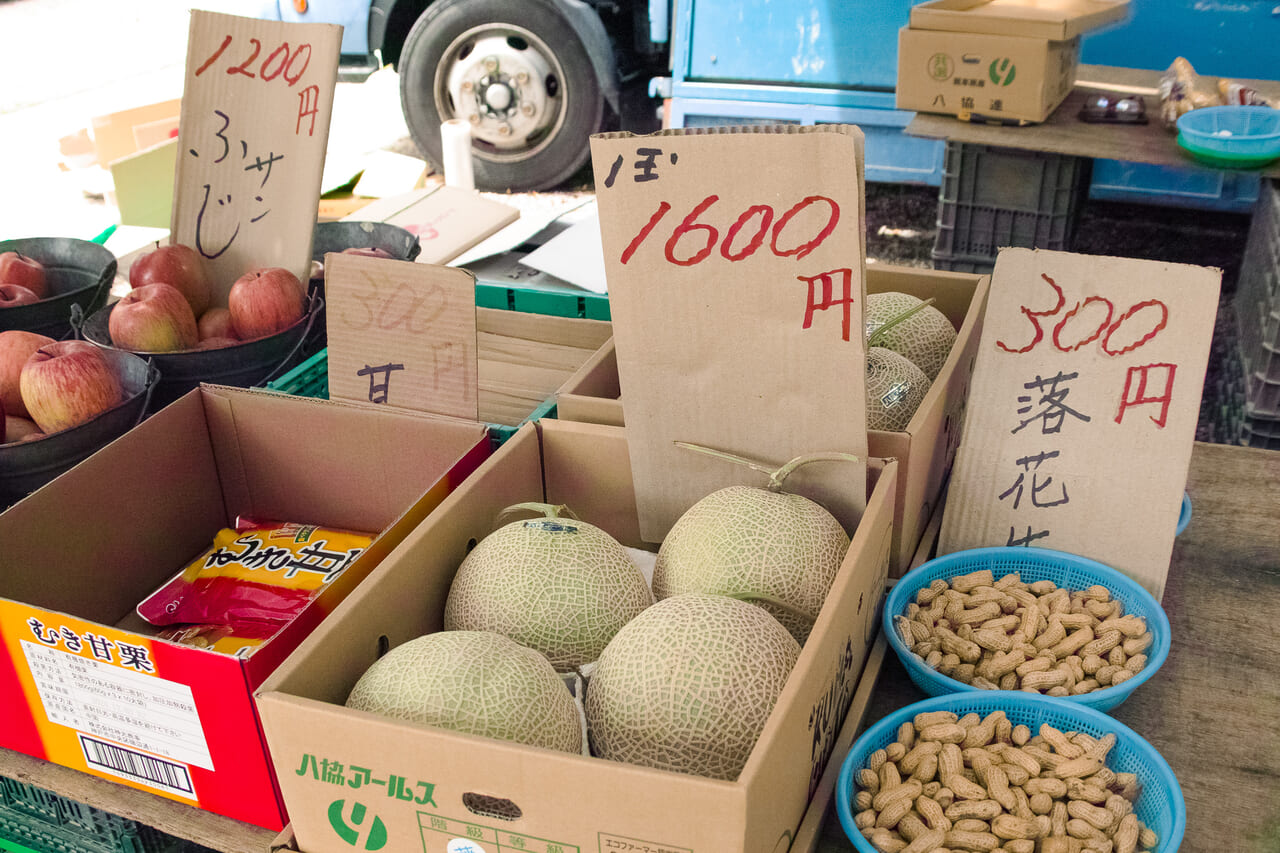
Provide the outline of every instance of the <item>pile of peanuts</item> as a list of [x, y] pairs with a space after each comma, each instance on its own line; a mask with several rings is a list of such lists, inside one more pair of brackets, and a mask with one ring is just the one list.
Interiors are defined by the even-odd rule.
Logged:
[[1062, 732], [1045, 723], [1034, 737], [1027, 725], [1013, 725], [1002, 710], [980, 717], [976, 712], [961, 717], [949, 711], [922, 712], [899, 727], [896, 741], [871, 753], [856, 777], [857, 788], [852, 809], [860, 833], [881, 853], [946, 853], [959, 850], [983, 853], [1130, 853], [1153, 850], [1159, 841], [1155, 833], [1140, 822], [1132, 808], [1142, 788], [1135, 774], [1114, 772], [1106, 767], [1106, 756], [1117, 740], [1113, 732], [1097, 738], [1082, 732]]
[[1101, 585], [1073, 592], [1046, 580], [1024, 583], [1017, 572], [995, 579], [988, 568], [952, 578], [950, 583], [940, 578], [919, 591], [904, 613], [894, 616], [895, 629], [907, 648], [940, 673], [978, 688], [1028, 691], [1061, 697], [1086, 693], [1122, 683], [1143, 670], [1153, 638], [1143, 617], [1125, 614], [1123, 604]]

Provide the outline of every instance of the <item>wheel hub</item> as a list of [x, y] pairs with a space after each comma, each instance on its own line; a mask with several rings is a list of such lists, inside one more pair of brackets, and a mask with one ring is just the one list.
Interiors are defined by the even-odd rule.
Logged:
[[499, 149], [514, 149], [528, 147], [530, 138], [538, 136], [556, 121], [559, 107], [558, 78], [550, 63], [525, 40], [501, 34], [491, 34], [472, 39], [455, 54], [459, 57], [449, 69], [446, 86], [455, 108], [456, 116], [470, 121], [473, 139]]

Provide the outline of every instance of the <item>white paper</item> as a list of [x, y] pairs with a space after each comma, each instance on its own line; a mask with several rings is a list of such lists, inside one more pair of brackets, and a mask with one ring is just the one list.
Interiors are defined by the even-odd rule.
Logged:
[[598, 294], [608, 293], [603, 252], [600, 236], [598, 212], [593, 212], [520, 260], [521, 264], [544, 272]]

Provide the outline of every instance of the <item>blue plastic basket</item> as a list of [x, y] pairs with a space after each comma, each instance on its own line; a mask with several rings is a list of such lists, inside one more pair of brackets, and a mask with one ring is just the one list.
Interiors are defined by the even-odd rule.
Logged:
[[1135, 773], [1143, 787], [1134, 807], [1138, 819], [1158, 835], [1157, 853], [1172, 853], [1179, 848], [1185, 830], [1186, 810], [1180, 785], [1168, 764], [1154, 747], [1130, 728], [1099, 711], [1061, 699], [1014, 691], [974, 691], [928, 699], [905, 707], [883, 718], [859, 736], [844, 759], [837, 780], [835, 794], [838, 817], [844, 831], [855, 848], [863, 853], [876, 853], [875, 849], [855, 826], [853, 806], [856, 772], [866, 766], [868, 755], [896, 740], [898, 728], [920, 712], [949, 710], [960, 716], [973, 712], [983, 716], [1002, 709], [1014, 725], [1025, 724], [1035, 733], [1044, 722], [1062, 731], [1083, 732], [1098, 738], [1113, 732], [1118, 739], [1106, 758], [1106, 766], [1115, 772]]
[[1050, 549], [1001, 546], [960, 551], [935, 558], [910, 571], [893, 586], [886, 600], [881, 624], [890, 644], [915, 684], [930, 697], [959, 692], [1018, 692], [983, 690], [944, 675], [927, 666], [920, 657], [907, 649], [893, 623], [894, 615], [905, 615], [908, 603], [914, 601], [918, 591], [938, 579], [946, 580], [982, 569], [990, 569], [996, 579], [1013, 572], [1018, 572], [1025, 583], [1046, 580], [1071, 590], [1082, 590], [1094, 585], [1102, 585], [1124, 604], [1125, 613], [1144, 617], [1154, 640], [1146, 652], [1148, 661], [1142, 670], [1121, 684], [1084, 694], [1061, 698], [1067, 702], [1106, 711], [1120, 704], [1159, 669], [1167, 657], [1171, 641], [1171, 629], [1166, 615], [1160, 605], [1146, 589], [1118, 571], [1099, 562], [1080, 556]]
[[1266, 106], [1249, 106], [1231, 105], [1199, 108], [1185, 113], [1177, 119], [1178, 144], [1198, 160], [1212, 166], [1232, 168], [1251, 168], [1264, 165], [1280, 157], [1280, 110]]
[[1180, 513], [1175, 530], [1175, 536], [1181, 535], [1189, 524], [1192, 514], [1192, 504], [1188, 494], [1185, 491], [1181, 503]]

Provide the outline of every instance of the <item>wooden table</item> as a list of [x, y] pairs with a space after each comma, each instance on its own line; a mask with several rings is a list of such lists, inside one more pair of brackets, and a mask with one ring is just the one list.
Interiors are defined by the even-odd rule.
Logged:
[[[1280, 849], [1280, 614], [1280, 452], [1201, 443], [1194, 447], [1186, 490], [1193, 501], [1193, 518], [1174, 548], [1164, 602], [1172, 626], [1173, 646], [1164, 667], [1113, 714], [1146, 738], [1164, 755], [1181, 782], [1189, 817], [1182, 851], [1229, 851], [1233, 853], [1274, 853]], [[267, 853], [277, 834], [7, 750], [0, 750], [0, 774], [228, 853]], [[864, 721], [868, 725], [902, 706], [923, 698], [890, 652], [870, 697]], [[847, 853], [852, 850], [828, 801], [825, 813], [816, 812], [818, 853]], [[838, 751], [831, 760], [836, 768], [844, 753]]]
[[[1163, 604], [1172, 625], [1172, 649], [1162, 669], [1111, 713], [1160, 750], [1180, 781], [1187, 808], [1187, 830], [1180, 850], [1243, 853], [1274, 853], [1280, 849], [1280, 617], [1280, 525], [1280, 452], [1201, 443], [1194, 447], [1186, 489], [1193, 503], [1192, 521], [1175, 543]], [[896, 657], [889, 654], [866, 715], [867, 724], [925, 696], [910, 681]], [[855, 849], [845, 836], [831, 806], [817, 848], [822, 853], [846, 853]]]
[[[1221, 171], [1197, 162], [1176, 143], [1176, 133], [1164, 127], [1159, 117], [1160, 101], [1157, 93], [1161, 72], [1105, 66], [1081, 65], [1077, 74], [1076, 87], [1045, 122], [1021, 127], [998, 126], [962, 121], [952, 116], [917, 113], [905, 130], [906, 134], [957, 142], [996, 146], [1089, 158], [1118, 160], [1207, 171]], [[1077, 116], [1088, 94], [1099, 91], [1144, 94], [1149, 120], [1148, 124], [1099, 124], [1080, 121]], [[1243, 81], [1265, 95], [1280, 99], [1280, 81], [1250, 81]], [[1280, 178], [1280, 160], [1249, 172], [1269, 178]]]

